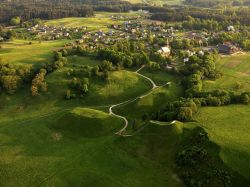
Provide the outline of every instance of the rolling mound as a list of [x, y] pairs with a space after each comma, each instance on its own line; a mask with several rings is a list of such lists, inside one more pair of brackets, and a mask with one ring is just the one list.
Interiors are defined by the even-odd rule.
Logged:
[[75, 108], [58, 119], [56, 123], [54, 124], [53, 128], [59, 131], [68, 136], [76, 138], [85, 137], [92, 138], [106, 135], [112, 133], [113, 133], [121, 127], [122, 123], [119, 119], [115, 118], [104, 112], [92, 109], [82, 108]]

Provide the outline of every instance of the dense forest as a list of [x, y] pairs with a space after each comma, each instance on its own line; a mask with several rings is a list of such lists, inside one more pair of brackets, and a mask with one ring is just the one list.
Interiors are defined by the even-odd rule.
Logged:
[[240, 23], [244, 25], [250, 25], [250, 8], [248, 7], [241, 8], [237, 9], [227, 9], [223, 10], [213, 9], [203, 9], [191, 7], [190, 8], [186, 7], [182, 7], [182, 8], [173, 9], [167, 8], [164, 10], [153, 13], [152, 17], [151, 18], [155, 20], [166, 21], [181, 21], [188, 20], [189, 16], [194, 17], [192, 18], [197, 18], [205, 20], [207, 19], [211, 19], [215, 20], [219, 22], [226, 21], [230, 22], [234, 24], [236, 23]]
[[250, 0], [186, 0], [185, 3], [185, 4], [195, 6], [211, 8], [212, 7], [216, 7], [233, 6], [249, 6], [250, 4]]

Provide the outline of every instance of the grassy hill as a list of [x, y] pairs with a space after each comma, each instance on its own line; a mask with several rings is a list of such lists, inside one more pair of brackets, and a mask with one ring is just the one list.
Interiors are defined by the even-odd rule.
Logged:
[[249, 146], [250, 142], [250, 137], [248, 132], [249, 126], [249, 117], [250, 107], [242, 105], [230, 105], [232, 106], [220, 107], [211, 107], [201, 108], [199, 112], [196, 114], [195, 118], [200, 124], [208, 133], [211, 140], [220, 146], [221, 148], [220, 156], [225, 163], [230, 167], [249, 179], [250, 179], [250, 169], [247, 163], [250, 163], [250, 150]]
[[[10, 121], [6, 123], [1, 123], [0, 130], [1, 146], [0, 169], [0, 186], [76, 186], [80, 185], [85, 186], [151, 186], [157, 183], [160, 186], [170, 186], [177, 187], [182, 185], [178, 178], [171, 169], [171, 161], [175, 150], [174, 141], [178, 142], [177, 134], [173, 134], [167, 129], [170, 127], [158, 127], [151, 125], [143, 132], [139, 135], [129, 139], [125, 139], [115, 136], [114, 132], [121, 127], [121, 120], [111, 116], [104, 112], [92, 109], [80, 108], [53, 114], [53, 112], [45, 118], [41, 117], [33, 118], [28, 121], [18, 120]], [[161, 144], [169, 141], [173, 142], [170, 144]]]

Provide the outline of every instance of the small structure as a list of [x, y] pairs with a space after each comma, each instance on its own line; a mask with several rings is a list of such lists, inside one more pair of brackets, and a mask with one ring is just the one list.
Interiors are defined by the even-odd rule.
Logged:
[[234, 26], [231, 25], [227, 27], [227, 30], [230, 31], [235, 31], [235, 30]]
[[168, 40], [167, 42], [167, 46], [162, 47], [156, 52], [160, 53], [163, 57], [168, 57], [170, 55], [171, 51], [170, 46], [169, 48]]
[[239, 51], [239, 48], [234, 45], [233, 44], [229, 42], [226, 42], [222, 44], [218, 44], [218, 46], [217, 46], [220, 53], [224, 54], [228, 54], [229, 55], [235, 53]]

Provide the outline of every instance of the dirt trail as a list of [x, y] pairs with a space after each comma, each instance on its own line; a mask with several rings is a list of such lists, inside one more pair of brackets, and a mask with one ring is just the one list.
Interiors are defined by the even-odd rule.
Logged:
[[154, 89], [165, 86], [166, 85], [171, 83], [169, 82], [161, 86], [157, 86], [155, 82], [153, 80], [146, 76], [139, 73], [139, 71], [143, 69], [146, 66], [144, 65], [143, 65], [136, 71], [134, 73], [144, 78], [150, 82], [152, 86], [152, 88], [145, 94], [137, 97], [133, 99], [130, 99], [126, 101], [122, 102], [118, 104], [113, 105], [109, 107], [109, 114], [117, 117], [118, 118], [122, 119], [125, 123], [122, 129], [121, 129], [117, 132], [115, 134], [126, 137], [129, 136], [133, 136], [131, 135], [124, 135], [124, 133], [128, 126], [128, 121], [126, 117], [116, 114], [113, 111], [113, 109], [119, 106], [130, 103], [137, 100], [145, 97], [149, 95]]

